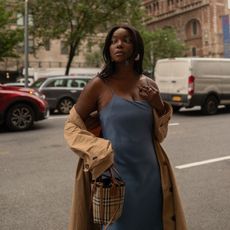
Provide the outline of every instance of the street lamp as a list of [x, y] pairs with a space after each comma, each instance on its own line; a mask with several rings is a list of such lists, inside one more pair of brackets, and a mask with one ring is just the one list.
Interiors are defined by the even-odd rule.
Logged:
[[25, 78], [25, 87], [28, 87], [28, 0], [25, 0], [24, 17], [24, 69], [25, 71], [24, 70]]

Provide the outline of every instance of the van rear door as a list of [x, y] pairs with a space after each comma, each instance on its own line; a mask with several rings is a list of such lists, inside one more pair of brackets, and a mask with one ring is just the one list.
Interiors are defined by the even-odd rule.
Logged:
[[220, 62], [221, 70], [221, 90], [220, 103], [226, 105], [230, 105], [230, 61], [227, 61], [227, 60], [221, 63]]
[[176, 59], [162, 59], [157, 62], [155, 69], [155, 79], [157, 84], [159, 88], [163, 99], [175, 105], [184, 105], [184, 103], [187, 103], [188, 97], [187, 98], [188, 92], [188, 78], [191, 74], [191, 69], [190, 60]]

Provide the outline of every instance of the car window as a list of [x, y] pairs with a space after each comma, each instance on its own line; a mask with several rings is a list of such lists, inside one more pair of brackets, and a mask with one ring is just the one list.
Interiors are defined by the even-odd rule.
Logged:
[[33, 88], [39, 88], [43, 83], [46, 79], [47, 78], [41, 78], [39, 79], [33, 83], [30, 87]]
[[46, 86], [47, 87], [66, 87], [67, 86], [66, 83], [67, 85], [67, 80], [65, 79], [56, 79], [52, 80], [49, 82], [48, 83]]
[[86, 84], [86, 81], [83, 80], [79, 80], [79, 86], [80, 88], [84, 88]]
[[85, 80], [73, 79], [68, 79], [67, 86], [68, 87], [80, 88], [84, 88], [87, 83]]
[[67, 87], [79, 87], [79, 84], [77, 80], [75, 79], [69, 79], [67, 85]]
[[48, 84], [46, 84], [46, 87], [54, 87], [55, 80], [50, 80], [52, 81], [48, 82]]

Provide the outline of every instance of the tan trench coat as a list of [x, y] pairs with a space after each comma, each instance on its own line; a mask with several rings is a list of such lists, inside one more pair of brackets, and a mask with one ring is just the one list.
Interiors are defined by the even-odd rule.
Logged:
[[[113, 164], [113, 155], [114, 153], [110, 141], [97, 137], [87, 130], [86, 124], [82, 120], [73, 107], [66, 121], [64, 129], [64, 136], [70, 148], [80, 157], [76, 173], [70, 222], [68, 229], [71, 230], [101, 230], [100, 226], [92, 223], [92, 218], [90, 210], [90, 184], [91, 178], [96, 178]], [[156, 152], [160, 167], [161, 179], [163, 195], [163, 222], [164, 230], [186, 230], [186, 224], [182, 207], [174, 175], [167, 156], [160, 144], [163, 141], [167, 134], [168, 124], [172, 114], [171, 106], [166, 103], [167, 113], [161, 117], [159, 117], [154, 109], [153, 112], [155, 124], [153, 137], [153, 141], [155, 145]]]

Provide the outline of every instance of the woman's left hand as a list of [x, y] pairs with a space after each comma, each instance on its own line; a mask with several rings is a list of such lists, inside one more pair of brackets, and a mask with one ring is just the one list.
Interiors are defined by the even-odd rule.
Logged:
[[150, 105], [157, 110], [157, 111], [160, 115], [164, 114], [165, 110], [164, 104], [162, 100], [158, 89], [157, 86], [153, 86], [152, 84], [147, 86], [145, 85], [139, 86], [139, 93], [141, 97], [145, 100], [147, 100]]

